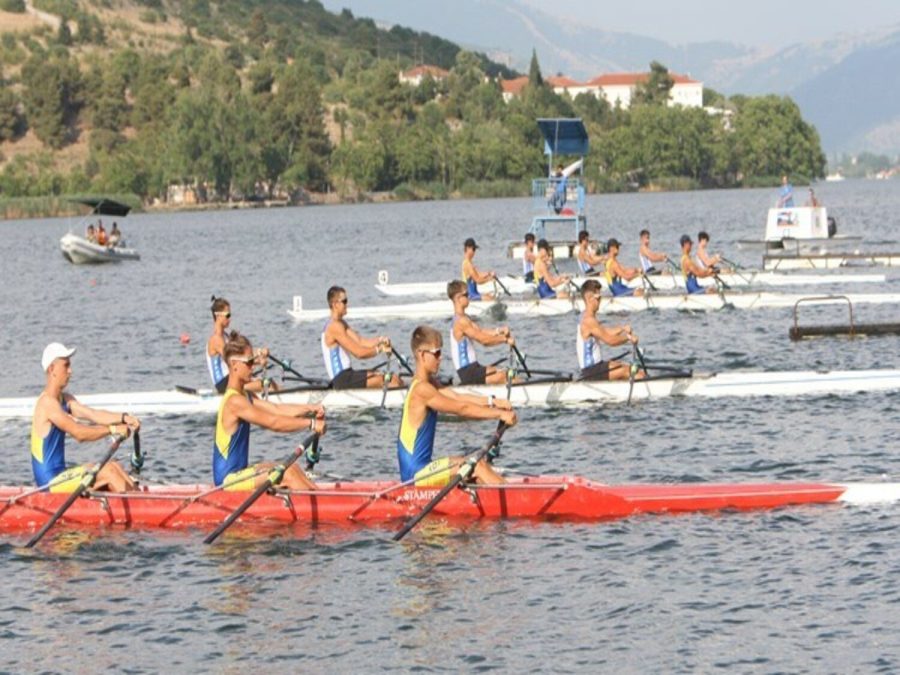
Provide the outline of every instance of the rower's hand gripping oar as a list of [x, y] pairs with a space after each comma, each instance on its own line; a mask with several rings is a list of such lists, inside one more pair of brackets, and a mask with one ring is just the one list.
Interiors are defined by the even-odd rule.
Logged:
[[26, 548], [33, 548], [60, 519], [76, 500], [92, 487], [99, 473], [112, 458], [125, 438], [123, 435], [116, 435], [104, 457], [95, 467], [84, 474], [79, 484], [53, 515], [25, 545]]
[[318, 434], [314, 433], [308, 436], [285, 461], [273, 468], [264, 482], [258, 486], [248, 498], [239, 506], [211, 533], [204, 540], [204, 544], [211, 544], [266, 492], [281, 481], [287, 469], [306, 453], [306, 448], [318, 438]]
[[393, 541], [399, 541], [403, 538], [423, 519], [455, 488], [462, 482], [469, 478], [478, 462], [491, 452], [500, 442], [501, 438], [508, 426], [501, 421], [489, 442], [486, 446], [469, 457], [460, 467], [457, 473], [419, 513], [394, 535]]

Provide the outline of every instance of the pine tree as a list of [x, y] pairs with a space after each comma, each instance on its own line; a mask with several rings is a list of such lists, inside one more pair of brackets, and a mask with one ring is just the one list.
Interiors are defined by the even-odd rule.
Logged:
[[529, 85], [532, 87], [541, 87], [544, 83], [542, 76], [535, 49], [533, 51], [529, 71]]

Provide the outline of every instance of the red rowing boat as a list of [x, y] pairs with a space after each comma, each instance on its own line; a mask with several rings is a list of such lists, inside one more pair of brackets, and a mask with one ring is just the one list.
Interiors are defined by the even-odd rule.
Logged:
[[[900, 483], [864, 484], [789, 483], [751, 484], [672, 484], [609, 486], [578, 477], [542, 476], [512, 480], [501, 486], [471, 486], [451, 492], [432, 512], [435, 517], [467, 519], [496, 518], [541, 518], [559, 520], [595, 520], [619, 518], [642, 513], [673, 513], [754, 509], [837, 502], [880, 503], [900, 501]], [[279, 522], [389, 524], [415, 515], [439, 490], [418, 488], [385, 481], [320, 484], [319, 491], [282, 491], [261, 496], [240, 519], [242, 523]], [[207, 485], [151, 486], [129, 494], [95, 492], [75, 502], [60, 521], [68, 527], [109, 526], [160, 528], [204, 527], [218, 524], [247, 498], [248, 492], [225, 492]], [[0, 487], [0, 531], [22, 531], [40, 528], [64, 501], [66, 495], [41, 493], [24, 495], [30, 488]]]

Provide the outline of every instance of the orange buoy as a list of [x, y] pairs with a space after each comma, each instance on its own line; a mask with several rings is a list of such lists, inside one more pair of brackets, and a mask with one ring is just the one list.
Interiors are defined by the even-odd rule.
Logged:
[[180, 336], [180, 342], [182, 345], [186, 345], [190, 343], [191, 338], [189, 334], [187, 333], [182, 333]]

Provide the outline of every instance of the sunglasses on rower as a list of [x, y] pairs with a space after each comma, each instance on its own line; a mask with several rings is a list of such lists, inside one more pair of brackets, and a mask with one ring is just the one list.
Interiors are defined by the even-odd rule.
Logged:
[[436, 349], [420, 349], [419, 351], [423, 353], [428, 353], [438, 359], [442, 357], [442, 348]]
[[217, 316], [222, 316], [226, 318], [226, 319], [230, 319], [231, 317], [231, 312], [229, 311], [225, 311], [223, 312], [215, 312], [216, 317]]
[[233, 357], [229, 359], [230, 362], [234, 362], [241, 363], [247, 366], [248, 368], [252, 368], [255, 362], [255, 358], [252, 356], [243, 358]]

